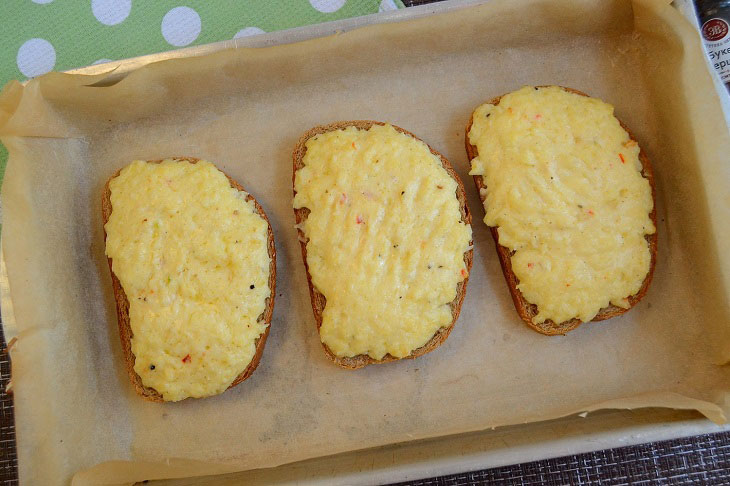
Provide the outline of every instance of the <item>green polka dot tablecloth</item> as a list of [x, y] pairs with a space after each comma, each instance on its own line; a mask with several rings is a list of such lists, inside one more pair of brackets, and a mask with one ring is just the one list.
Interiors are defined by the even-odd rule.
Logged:
[[[59, 71], [183, 47], [208, 43], [267, 32], [401, 8], [405, 5], [399, 0], [100, 0], [0, 0], [0, 87], [12, 79], [23, 81], [53, 70]], [[5, 148], [0, 145], [0, 182], [4, 173], [7, 156]]]

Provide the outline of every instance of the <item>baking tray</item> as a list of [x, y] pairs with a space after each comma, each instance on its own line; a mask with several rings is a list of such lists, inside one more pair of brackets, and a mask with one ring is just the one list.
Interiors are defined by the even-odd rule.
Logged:
[[[658, 409], [643, 409], [634, 411], [617, 410], [596, 412], [587, 416], [573, 416], [556, 420], [405, 443], [304, 461], [275, 468], [250, 471], [207, 479], [201, 478], [160, 481], [160, 484], [225, 484], [239, 484], [243, 481], [252, 484], [365, 484], [391, 482], [503, 465], [627, 445], [725, 430], [730, 430], [730, 425], [717, 426], [693, 412]], [[256, 47], [285, 44], [333, 34], [376, 23], [395, 22], [463, 8], [486, 2], [454, 0], [447, 2], [267, 34], [250, 38], [239, 39], [93, 66], [70, 71], [79, 74], [99, 74], [112, 71], [112, 75], [105, 78], [103, 83], [111, 83], [144, 65], [167, 59], [202, 55], [233, 47]], [[8, 341], [16, 334], [11, 303], [8, 295], [7, 278], [3, 259], [0, 283], [4, 327]]]

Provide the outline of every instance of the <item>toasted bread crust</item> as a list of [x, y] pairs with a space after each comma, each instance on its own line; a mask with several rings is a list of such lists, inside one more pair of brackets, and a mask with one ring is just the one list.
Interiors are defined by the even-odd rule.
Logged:
[[[153, 388], [143, 385], [141, 378], [134, 370], [135, 357], [131, 349], [131, 341], [133, 334], [130, 324], [129, 311], [129, 302], [120, 282], [113, 271], [111, 258], [107, 258], [112, 280], [112, 284], [115, 298], [122, 349], [128, 373], [136, 392], [144, 399], [155, 402], [165, 402], [161, 394]], [[268, 254], [270, 258], [270, 272], [268, 284], [270, 291], [270, 295], [266, 300], [266, 306], [264, 311], [259, 317], [257, 322], [266, 322], [266, 330], [257, 338], [255, 354], [248, 366], [237, 376], [228, 388], [234, 387], [251, 376], [259, 364], [269, 332], [274, 304], [276, 280], [276, 253], [272, 228], [268, 219], [263, 209], [252, 195], [248, 194], [245, 201], [253, 201], [257, 212], [267, 223]], [[110, 184], [111, 180], [119, 175], [121, 169], [106, 181], [102, 197], [102, 210], [103, 226], [107, 223], [112, 212]], [[226, 174], [231, 186], [239, 191], [245, 191], [239, 183]], [[188, 157], [171, 157], [170, 159], [197, 163], [200, 159]], [[161, 159], [148, 161], [150, 163], [161, 163]], [[106, 244], [106, 232], [104, 228], [104, 240]]]
[[[432, 351], [441, 345], [449, 335], [453, 328], [459, 315], [466, 291], [469, 275], [457, 285], [457, 291], [455, 299], [449, 304], [451, 309], [452, 320], [449, 326], [440, 328], [426, 344], [412, 351], [410, 355], [400, 359], [387, 353], [382, 359], [377, 360], [367, 355], [362, 354], [351, 357], [337, 357], [325, 344], [321, 343], [328, 358], [338, 366], [348, 369], [357, 369], [372, 364], [378, 364], [395, 361], [401, 359], [412, 359]], [[337, 122], [314, 127], [301, 136], [293, 152], [293, 167], [292, 180], [293, 194], [296, 195], [294, 184], [296, 172], [304, 166], [303, 159], [306, 152], [306, 141], [316, 135], [353, 126], [357, 128], [366, 130], [375, 125], [386, 125], [382, 122], [363, 120]], [[310, 212], [308, 208], [294, 209], [298, 235], [302, 252], [316, 325], [318, 330], [322, 324], [322, 314], [326, 305], [326, 298], [313, 286], [307, 260], [307, 239], [300, 225], [306, 220]], [[459, 201], [462, 222], [471, 224], [471, 215], [467, 205], [465, 189], [462, 182], [446, 158], [427, 144], [430, 152], [440, 158], [443, 167], [446, 171], [457, 183], [456, 197]], [[468, 274], [471, 270], [473, 258], [473, 250], [469, 249], [464, 255], [464, 261]], [[410, 132], [392, 124], [394, 129], [418, 140], [423, 141]], [[474, 243], [470, 240], [470, 247]]]
[[[536, 324], [531, 320], [538, 313], [536, 305], [528, 302], [517, 288], [519, 281], [512, 270], [511, 259], [513, 252], [499, 244], [498, 227], [489, 226], [505, 278], [517, 312], [526, 324], [538, 332], [547, 335], [562, 335], [578, 327], [583, 322], [576, 318], [559, 323], [549, 320]], [[658, 228], [652, 235], [645, 235], [651, 254], [650, 269], [637, 293], [628, 297], [629, 307], [625, 309], [611, 304], [601, 309], [591, 321], [602, 321], [623, 314], [635, 306], [645, 295], [651, 282], [656, 264]], [[640, 148], [639, 159], [642, 165], [642, 174], [649, 182], [651, 188], [653, 207], [650, 217], [657, 229], [655, 185], [653, 170], [650, 162], [645, 152]], [[477, 157], [478, 153], [477, 147], [470, 144], [469, 135], [473, 121], [473, 112], [466, 127], [465, 138], [465, 146], [469, 161]], [[486, 200], [486, 185], [482, 176], [474, 174], [473, 178], [482, 203]], [[578, 90], [560, 86], [563, 90], [583, 96], [589, 96]], [[630, 139], [636, 141], [633, 135], [623, 122], [619, 121], [620, 125], [629, 135]], [[495, 98], [487, 103], [497, 105], [500, 101], [503, 95]]]

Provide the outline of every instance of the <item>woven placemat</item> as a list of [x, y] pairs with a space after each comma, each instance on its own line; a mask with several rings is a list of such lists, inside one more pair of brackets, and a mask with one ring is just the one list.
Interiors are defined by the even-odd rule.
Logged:
[[14, 485], [18, 484], [18, 467], [15, 437], [14, 411], [12, 397], [6, 393], [6, 387], [10, 377], [10, 363], [3, 330], [0, 318], [0, 482], [4, 485]]
[[730, 432], [718, 433], [606, 450], [485, 470], [464, 473], [397, 484], [397, 486], [466, 486], [487, 484], [496, 486], [519, 485], [523, 486], [594, 485], [612, 486], [635, 485], [730, 485]]

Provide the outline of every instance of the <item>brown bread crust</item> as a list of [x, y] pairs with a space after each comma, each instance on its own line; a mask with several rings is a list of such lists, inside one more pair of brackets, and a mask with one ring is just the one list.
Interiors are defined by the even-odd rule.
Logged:
[[[348, 369], [357, 369], [372, 364], [379, 364], [404, 359], [412, 359], [432, 351], [441, 345], [449, 335], [453, 328], [458, 317], [465, 294], [469, 276], [457, 284], [457, 296], [450, 304], [452, 320], [449, 326], [440, 328], [426, 344], [412, 351], [410, 355], [403, 358], [397, 358], [389, 354], [378, 360], [362, 354], [351, 357], [338, 357], [322, 342], [326, 356], [338, 366]], [[303, 159], [306, 152], [306, 141], [316, 135], [346, 128], [351, 126], [366, 130], [375, 125], [386, 125], [382, 122], [363, 120], [337, 122], [312, 128], [300, 138], [293, 152], [293, 164], [292, 185], [295, 196], [294, 183], [296, 172], [304, 166]], [[322, 324], [322, 314], [326, 305], [326, 297], [314, 288], [308, 266], [306, 245], [307, 239], [301, 227], [311, 211], [307, 208], [294, 209], [298, 235], [302, 252], [316, 325], [318, 330]], [[457, 183], [456, 197], [459, 201], [462, 222], [471, 224], [471, 215], [467, 205], [465, 189], [462, 182], [445, 157], [426, 144], [432, 153], [440, 159], [443, 167], [447, 172]], [[474, 250], [470, 249], [464, 253], [464, 262], [469, 275], [471, 270]], [[417, 136], [401, 128], [391, 125], [398, 131], [421, 141]], [[474, 243], [470, 240], [470, 247]]]
[[[559, 323], [549, 320], [536, 324], [531, 320], [538, 313], [537, 306], [528, 302], [517, 288], [519, 282], [512, 270], [511, 257], [514, 252], [499, 244], [498, 235], [498, 227], [489, 227], [494, 241], [504, 275], [516, 309], [518, 313], [525, 323], [536, 331], [546, 335], [562, 335], [578, 327], [583, 322], [576, 318]], [[611, 304], [601, 309], [591, 321], [599, 321], [607, 319], [623, 314], [635, 306], [645, 295], [651, 282], [656, 264], [658, 228], [653, 234], [644, 236], [650, 248], [651, 258], [650, 269], [637, 293], [628, 297], [629, 307], [625, 309]], [[643, 168], [642, 175], [649, 181], [654, 205], [650, 217], [657, 228], [656, 211], [655, 182], [652, 166], [645, 152], [640, 149], [639, 158]], [[465, 146], [469, 161], [478, 156], [477, 147], [470, 144], [469, 134], [473, 121], [473, 112], [466, 127], [465, 138]], [[482, 176], [474, 174], [473, 178], [483, 204], [485, 200], [487, 187]], [[560, 86], [563, 90], [583, 96], [589, 96], [578, 90]], [[621, 126], [629, 135], [630, 139], [636, 141], [633, 135], [619, 119]], [[498, 105], [503, 95], [490, 100], [489, 104]], [[549, 86], [538, 86], [538, 88]]]
[[[159, 402], [165, 401], [160, 393], [153, 388], [143, 385], [141, 378], [134, 370], [135, 357], [131, 349], [131, 341], [133, 334], [130, 324], [129, 313], [129, 304], [126, 294], [112, 268], [112, 258], [107, 258], [110, 271], [116, 304], [118, 320], [122, 349], [128, 373], [136, 392], [143, 398], [150, 401]], [[252, 195], [248, 194], [245, 201], [253, 201], [257, 212], [267, 223], [268, 252], [270, 259], [268, 286], [270, 290], [270, 295], [266, 300], [266, 307], [263, 313], [259, 316], [258, 322], [266, 322], [266, 330], [257, 338], [255, 354], [248, 366], [237, 376], [228, 388], [232, 388], [250, 377], [259, 364], [269, 332], [274, 305], [276, 278], [276, 253], [272, 228], [268, 219], [263, 209]], [[110, 185], [111, 180], [119, 175], [121, 169], [106, 181], [102, 197], [102, 209], [103, 225], [106, 224], [112, 212]], [[201, 159], [188, 157], [171, 157], [172, 160], [196, 163]], [[239, 191], [244, 191], [243, 187], [236, 181], [226, 174], [231, 186]], [[148, 163], [159, 163], [163, 160], [153, 160]], [[106, 232], [104, 228], [104, 240], [106, 244]]]

